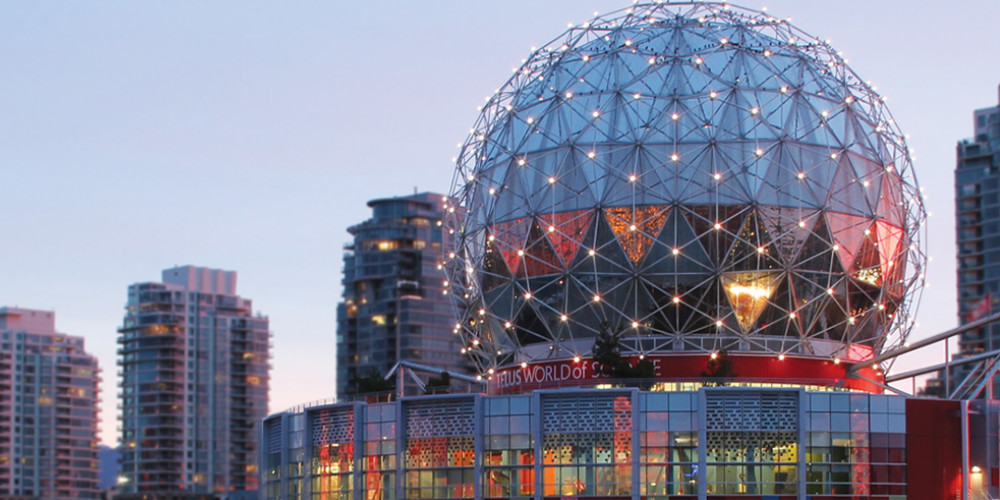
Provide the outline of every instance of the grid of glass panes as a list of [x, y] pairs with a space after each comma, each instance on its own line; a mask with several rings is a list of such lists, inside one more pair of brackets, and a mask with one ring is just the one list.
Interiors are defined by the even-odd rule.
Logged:
[[532, 425], [530, 396], [519, 395], [491, 397], [484, 400], [484, 445], [482, 486], [484, 498], [507, 499], [519, 499], [533, 498], [535, 493], [534, 446], [534, 433], [537, 429]]
[[311, 450], [311, 496], [313, 500], [349, 500], [353, 498], [354, 476], [353, 407], [336, 409], [321, 409], [309, 412], [310, 432], [313, 443]]
[[809, 404], [806, 486], [807, 494], [846, 496], [888, 495], [905, 496], [905, 400], [901, 397], [852, 393], [810, 393]]
[[403, 416], [406, 434], [402, 460], [405, 472], [404, 481], [405, 499], [431, 499], [440, 500], [449, 499], [472, 498], [475, 493], [476, 426], [474, 422], [476, 415], [474, 397], [431, 399], [403, 404]]
[[362, 466], [363, 476], [362, 481], [366, 500], [394, 500], [396, 496], [396, 478], [397, 462], [396, 458], [397, 444], [397, 403], [392, 403], [368, 404], [365, 409], [365, 429], [364, 440], [365, 452]]
[[405, 487], [406, 491], [405, 496], [409, 499], [446, 499], [471, 498], [474, 494], [474, 469], [475, 445], [473, 436], [414, 438], [408, 439], [404, 456], [406, 472]]
[[[606, 421], [607, 408], [600, 409], [602, 396], [596, 396], [591, 407], [581, 413], [578, 421], [583, 428], [590, 427], [590, 431], [573, 432], [566, 430], [562, 432], [542, 432], [543, 486], [544, 496], [599, 496], [604, 497], [631, 496], [632, 451], [632, 407], [630, 395], [619, 395], [612, 401], [611, 422]], [[586, 411], [605, 414], [603, 419], [588, 415]], [[564, 430], [571, 425], [564, 425]]]
[[263, 441], [262, 446], [265, 450], [263, 467], [265, 471], [261, 484], [267, 498], [278, 498], [282, 497], [283, 482], [282, 451], [284, 444], [282, 440], [282, 433], [283, 419], [278, 415], [263, 422]]
[[663, 500], [683, 495], [697, 496], [698, 433], [698, 424], [696, 398], [697, 393], [682, 392], [674, 393], [660, 393], [640, 393], [640, 489], [639, 494], [651, 500]]
[[797, 432], [777, 431], [734, 431], [708, 432], [706, 446], [706, 490], [710, 494], [789, 495], [797, 493], [796, 480], [798, 451]]

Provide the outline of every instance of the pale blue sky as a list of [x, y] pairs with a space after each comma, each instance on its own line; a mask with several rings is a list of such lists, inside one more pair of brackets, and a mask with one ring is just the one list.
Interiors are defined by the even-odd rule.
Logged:
[[[504, 81], [533, 45], [543, 45], [573, 23], [627, 4], [609, 0], [370, 2], [0, 2], [0, 235], [0, 304], [55, 310], [60, 331], [86, 337], [88, 349], [99, 357], [104, 371], [103, 442], [115, 443], [115, 337], [129, 283], [159, 280], [161, 269], [191, 263], [239, 271], [239, 291], [270, 317], [274, 336], [271, 411], [333, 395], [335, 310], [340, 290], [341, 249], [348, 238], [346, 227], [369, 216], [366, 200], [423, 190], [449, 190], [453, 155], [476, 117], [475, 107]], [[1000, 58], [995, 39], [1000, 3], [990, 0], [955, 3], [851, 0], [812, 2], [767, 2], [770, 12], [819, 37], [831, 39], [861, 76], [879, 86], [916, 153], [917, 178], [929, 195], [931, 268], [915, 339], [955, 326], [952, 177], [955, 141], [971, 135], [972, 109], [996, 105]], [[927, 358], [896, 365], [903, 370]]]

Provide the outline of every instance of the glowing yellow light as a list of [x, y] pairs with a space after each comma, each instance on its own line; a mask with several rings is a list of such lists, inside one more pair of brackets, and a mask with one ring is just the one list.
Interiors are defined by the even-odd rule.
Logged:
[[677, 304], [681, 302], [681, 300], [680, 296], [674, 296], [672, 299], [673, 303]]
[[490, 195], [494, 195], [496, 193], [496, 189], [494, 188], [490, 188], [488, 191]]
[[526, 362], [522, 362], [521, 364], [521, 368], [527, 368], [528, 364]]
[[797, 174], [797, 178], [800, 180], [801, 180], [805, 179], [806, 175], [804, 172], [800, 172]]
[[757, 148], [755, 151], [755, 155], [758, 157], [763, 156], [764, 152], [764, 150], [760, 148]]
[[672, 247], [672, 254], [675, 255], [675, 256], [680, 254], [681, 252], [681, 251], [678, 247], [674, 247], [673, 249]]
[[759, 112], [759, 108], [755, 107], [754, 107], [750, 109], [750, 113], [753, 115], [757, 115]]
[[592, 112], [592, 116], [595, 118], [598, 118], [600, 115], [601, 114], [600, 111], [596, 110]]
[[592, 299], [595, 302], [600, 302], [601, 300], [601, 299], [600, 295], [595, 294]]
[[629, 177], [629, 181], [631, 182], [635, 182], [637, 179], [636, 175], [630, 175]]
[[835, 357], [834, 359], [834, 363], [835, 365], [839, 365], [840, 363], [840, 359], [839, 357]]
[[721, 320], [717, 320], [716, 322], [716, 326], [721, 328], [723, 325], [723, 321]]
[[713, 179], [717, 181], [721, 180], [722, 176], [722, 174], [720, 173], [717, 173], [713, 174]]
[[554, 184], [556, 182], [556, 178], [554, 177], [550, 177], [549, 176], [548, 181], [550, 184]]
[[573, 357], [573, 361], [574, 363], [578, 363], [581, 361], [581, 357], [577, 355]]
[[504, 327], [509, 329], [510, 327], [511, 329], [512, 323], [508, 321], [504, 323]]
[[758, 254], [762, 254], [765, 253], [766, 250], [765, 247], [762, 246], [757, 248], [757, 252]]
[[675, 153], [673, 153], [670, 158], [671, 158], [671, 160], [675, 162], [679, 160], [679, 154]]
[[553, 232], [555, 231], [555, 227], [553, 226], [549, 226], [548, 229], [549, 232]]
[[789, 314], [789, 318], [791, 319], [795, 319], [797, 316], [798, 315], [794, 312], [792, 312]]
[[588, 158], [593, 159], [596, 157], [596, 152], [594, 151], [590, 151], [586, 154]]
[[534, 118], [529, 116], [526, 120], [527, 123], [529, 124], [533, 124], [535, 120]]
[[524, 297], [526, 300], [530, 300], [532, 298], [532, 294], [530, 292], [526, 292], [524, 295]]
[[671, 115], [671, 119], [675, 121], [676, 121], [679, 119], [680, 115], [678, 113], [674, 113]]
[[648, 61], [650, 65], [654, 65], [656, 62], [656, 61], [655, 57], [650, 57]]
[[780, 92], [783, 93], [783, 94], [788, 92], [788, 88], [787, 86], [783, 86], [780, 88]]
[[518, 251], [517, 249], [517, 254], [519, 257], [523, 257], [524, 255], [524, 251], [520, 249]]
[[833, 159], [837, 159], [838, 156], [837, 153], [831, 153], [830, 158]]
[[568, 320], [568, 316], [564, 314], [560, 316], [560, 320], [564, 322]]
[[718, 95], [716, 91], [710, 91], [709, 95], [710, 99], [715, 99], [717, 96]]
[[588, 251], [588, 255], [590, 256], [594, 256], [596, 255], [596, 251], [592, 249], [589, 249]]
[[714, 224], [714, 229], [716, 230], [720, 230], [722, 229], [722, 225], [718, 222]]
[[780, 272], [740, 272], [738, 273], [727, 273], [721, 277], [722, 283], [735, 314], [738, 323], [745, 332], [751, 328], [765, 308], [775, 288]]
[[635, 321], [634, 321], [631, 323], [633, 328], [637, 328], [639, 327], [639, 323]]
[[629, 226], [629, 230], [632, 231], [636, 231], [637, 228], [636, 225], [633, 224]]
[[641, 94], [639, 93], [635, 93], [634, 95], [633, 93], [633, 98], [637, 100], [641, 98]]
[[783, 354], [779, 354], [778, 359], [779, 361], [783, 361], [785, 359], [785, 355], [782, 353]]
[[566, 91], [564, 95], [566, 99], [569, 99], [573, 97], [573, 93], [570, 91]]
[[710, 355], [710, 359], [712, 359], [714, 360], [718, 358], [718, 354], [717, 353], [713, 351]]

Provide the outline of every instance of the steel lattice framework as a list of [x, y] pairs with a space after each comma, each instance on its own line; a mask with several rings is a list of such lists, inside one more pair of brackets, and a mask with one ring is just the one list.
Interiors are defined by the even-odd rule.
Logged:
[[913, 324], [911, 314], [923, 283], [925, 258], [921, 235], [926, 217], [905, 141], [879, 95], [849, 68], [842, 57], [829, 45], [768, 14], [722, 3], [643, 3], [573, 27], [532, 55], [489, 100], [461, 149], [448, 208], [454, 244], [445, 261], [460, 317], [455, 330], [467, 340], [466, 354], [476, 357], [484, 371], [513, 363], [586, 356], [601, 330], [621, 336], [625, 355], [683, 351], [772, 353], [863, 360], [902, 342]]

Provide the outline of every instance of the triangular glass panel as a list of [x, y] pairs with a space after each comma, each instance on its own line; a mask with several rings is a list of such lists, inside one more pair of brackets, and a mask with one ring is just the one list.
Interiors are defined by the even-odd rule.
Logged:
[[776, 206], [763, 206], [758, 208], [758, 213], [761, 221], [772, 239], [771, 243], [777, 248], [779, 255], [785, 264], [789, 265], [796, 262], [796, 258], [809, 235], [820, 213], [810, 209]]
[[483, 261], [483, 271], [482, 286], [484, 291], [490, 291], [501, 285], [509, 280], [510, 274], [501, 252], [497, 247], [495, 241], [488, 239], [485, 246]]
[[734, 236], [739, 230], [743, 221], [743, 207], [708, 205], [685, 206], [684, 215], [696, 233], [699, 240], [714, 262], [720, 263], [732, 245]]
[[[673, 210], [668, 216], [656, 243], [647, 254], [640, 271], [642, 276], [651, 281], [674, 284], [681, 283], [690, 283], [704, 279], [705, 273], [714, 273], [715, 267], [687, 220], [681, 215], [680, 210]], [[677, 249], [676, 255], [673, 249]]]
[[605, 218], [632, 264], [637, 264], [649, 250], [663, 225], [669, 210], [669, 205], [653, 205], [632, 208], [628, 207], [609, 207], [604, 209]]
[[495, 224], [492, 232], [497, 243], [497, 247], [512, 274], [516, 274], [522, 259], [529, 227], [531, 223], [531, 219], [522, 218], [512, 221], [499, 223]]
[[774, 249], [771, 244], [771, 239], [765, 227], [761, 224], [755, 211], [750, 210], [737, 233], [732, 246], [723, 265], [723, 269], [728, 271], [732, 270], [747, 271], [777, 269], [783, 267], [774, 255]]
[[870, 226], [871, 221], [867, 217], [827, 211], [826, 218], [837, 248], [837, 252], [844, 270], [851, 274], [856, 269], [852, 267], [854, 263], [856, 254], [865, 238], [865, 232]]
[[835, 159], [830, 160], [838, 162], [837, 170], [829, 194], [827, 205], [829, 210], [840, 213], [863, 216], [868, 216], [872, 212], [863, 183], [850, 160], [850, 155], [842, 155]]
[[875, 237], [868, 229], [869, 234], [863, 240], [860, 248], [856, 255], [851, 269], [853, 270], [852, 274], [859, 280], [875, 286], [881, 286], [883, 279], [883, 274], [880, 262], [879, 252], [874, 241]]
[[757, 271], [753, 272], [736, 272], [724, 273], [720, 279], [738, 323], [744, 332], [748, 332], [753, 326], [767, 305], [770, 298], [775, 290], [776, 284], [781, 275], [781, 271]]
[[899, 227], [903, 226], [906, 216], [906, 209], [902, 192], [903, 181], [898, 175], [893, 168], [887, 167], [887, 171], [884, 175], [882, 186], [882, 192], [879, 201], [879, 215], [890, 224]]
[[901, 228], [882, 221], [876, 221], [875, 225], [878, 244], [878, 249], [883, 276], [890, 276], [896, 264], [898, 255], [905, 236], [905, 231]]
[[556, 254], [545, 235], [545, 231], [542, 227], [539, 221], [535, 221], [531, 226], [528, 236], [528, 241], [521, 269], [522, 273], [527, 276], [536, 276], [560, 273], [560, 262]]
[[565, 267], [569, 266], [575, 258], [580, 247], [583, 243], [593, 218], [594, 210], [578, 210], [574, 211], [540, 215], [539, 219], [543, 222], [545, 232], [553, 248]]

